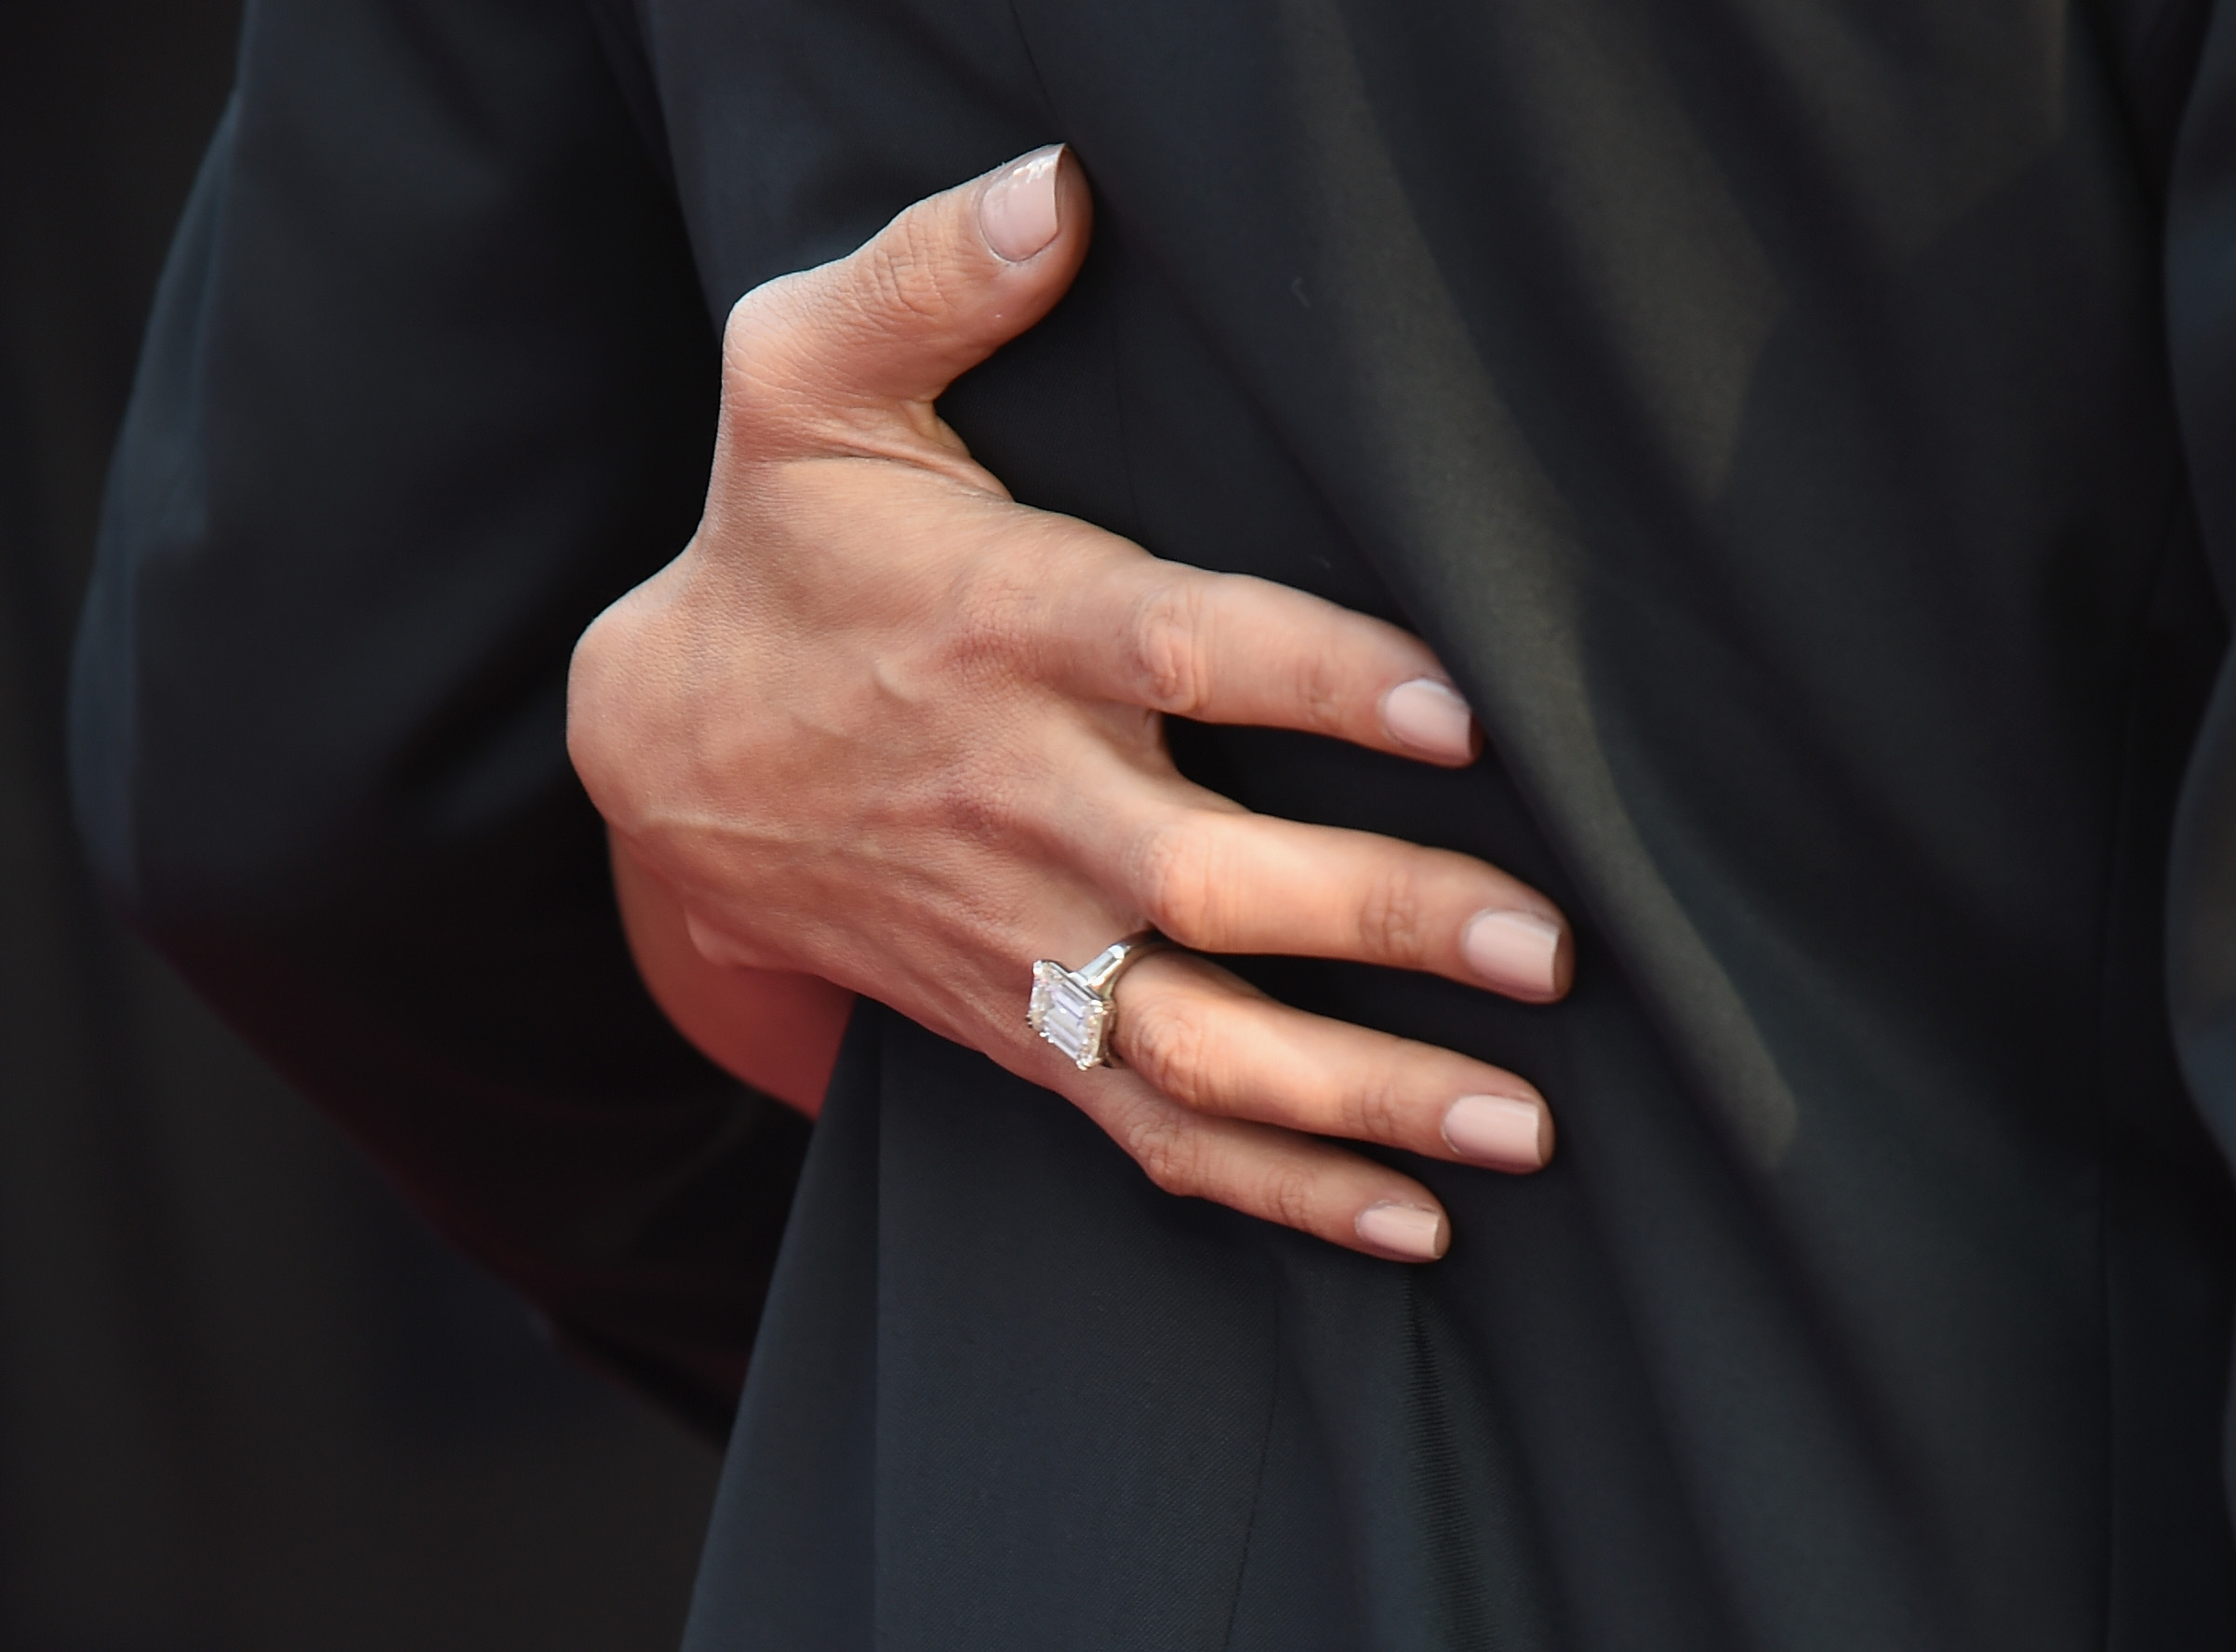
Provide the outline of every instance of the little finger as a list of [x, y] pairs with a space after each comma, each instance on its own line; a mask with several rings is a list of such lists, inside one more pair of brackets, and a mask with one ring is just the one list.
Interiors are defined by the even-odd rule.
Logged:
[[1205, 1198], [1254, 1217], [1301, 1231], [1339, 1246], [1394, 1260], [1426, 1262], [1444, 1255], [1450, 1237], [1449, 1220], [1437, 1198], [1415, 1179], [1323, 1140], [1251, 1122], [1194, 1112], [1128, 1071], [1104, 1068], [1082, 1074], [1068, 1088], [1071, 1099], [1131, 1156], [1160, 1189], [1175, 1194]]

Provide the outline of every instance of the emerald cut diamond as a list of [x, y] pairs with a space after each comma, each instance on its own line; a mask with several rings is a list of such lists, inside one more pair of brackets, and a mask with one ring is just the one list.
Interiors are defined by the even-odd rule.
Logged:
[[1031, 1029], [1084, 1071], [1119, 1059], [1110, 1046], [1114, 993], [1120, 977], [1134, 962], [1170, 944], [1153, 931], [1145, 930], [1112, 943], [1077, 971], [1047, 959], [1035, 962], [1027, 1020]]
[[1085, 979], [1058, 964], [1044, 960], [1034, 964], [1034, 980], [1027, 1019], [1033, 1030], [1084, 1071], [1101, 1063], [1104, 1059], [1104, 1035], [1111, 1005]]

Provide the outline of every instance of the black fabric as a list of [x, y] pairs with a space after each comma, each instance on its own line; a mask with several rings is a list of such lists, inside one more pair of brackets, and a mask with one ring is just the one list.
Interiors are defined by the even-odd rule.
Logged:
[[193, 195], [164, 283], [116, 466], [77, 659], [73, 739], [80, 813], [98, 868], [128, 913], [222, 1013], [357, 1136], [438, 1224], [535, 1298], [566, 1339], [643, 1379], [696, 1426], [725, 1432], [806, 1135], [796, 1113], [742, 1091], [672, 1032], [637, 982], [620, 940], [597, 821], [563, 755], [567, 650], [591, 615], [681, 549], [695, 524], [713, 429], [715, 351], [676, 221], [583, 11], [539, 5], [251, 7], [235, 99]]
[[[256, 14], [241, 94], [159, 315], [80, 664], [83, 806], [113, 880], [176, 958], [471, 1234], [512, 1233], [523, 1277], [573, 1279], [562, 1213], [622, 1206], [702, 1294], [660, 1295], [624, 1243], [598, 1305], [688, 1364], [699, 1329], [734, 1371], [792, 1150], [659, 1033], [617, 948], [590, 822], [559, 767], [554, 692], [572, 629], [682, 540], [705, 455], [707, 321], [754, 283], [850, 248], [904, 203], [1048, 140], [1072, 142], [1098, 189], [1097, 246], [1065, 305], [951, 395], [943, 410], [1018, 498], [1128, 532], [1163, 555], [1272, 577], [1420, 629], [1484, 715], [1492, 755], [1454, 774], [1276, 733], [1177, 727], [1182, 766], [1254, 807], [1467, 849], [1539, 884], [1578, 921], [1578, 990], [1553, 1009], [1352, 966], [1259, 960], [1250, 973], [1291, 1001], [1516, 1066], [1559, 1111], [1561, 1156], [1534, 1179], [1410, 1164], [1451, 1206], [1457, 1240], [1432, 1269], [1380, 1264], [1163, 1195], [1066, 1107], [878, 1008], [858, 1015], [800, 1186], [710, 1537], [690, 1647], [832, 1647], [2191, 1648], [2236, 1644], [2236, 1563], [2220, 1470], [2235, 1256], [2228, 1175], [2176, 1069], [2166, 960], [2195, 1101], [2236, 1146], [2236, 771], [2221, 665], [2236, 373], [2236, 46], [2206, 7], [1758, 0], [1425, 5], [650, 0], [600, 10], [658, 96], [657, 134], [594, 63], [591, 23], [564, 7], [363, 1]], [[552, 1141], [630, 1140], [606, 1184]]]

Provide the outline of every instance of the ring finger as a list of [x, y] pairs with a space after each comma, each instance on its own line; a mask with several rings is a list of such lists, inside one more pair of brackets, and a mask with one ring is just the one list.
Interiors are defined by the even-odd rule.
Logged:
[[1112, 1037], [1119, 1057], [1154, 1087], [1197, 1112], [1279, 1126], [1313, 1135], [1375, 1142], [1431, 1156], [1519, 1173], [1541, 1168], [1553, 1150], [1551, 1112], [1533, 1086], [1514, 1073], [1453, 1052], [1283, 1006], [1205, 958], [1170, 952], [1145, 959], [1120, 981]]

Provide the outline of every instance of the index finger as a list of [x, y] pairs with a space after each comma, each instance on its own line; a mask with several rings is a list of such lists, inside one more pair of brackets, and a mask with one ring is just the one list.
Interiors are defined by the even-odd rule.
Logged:
[[1049, 675], [1075, 693], [1205, 722], [1296, 729], [1446, 766], [1464, 766], [1478, 755], [1482, 742], [1473, 716], [1426, 644], [1397, 627], [1305, 593], [1250, 576], [1214, 573], [1143, 554], [1108, 563], [1098, 575], [1051, 593]]

